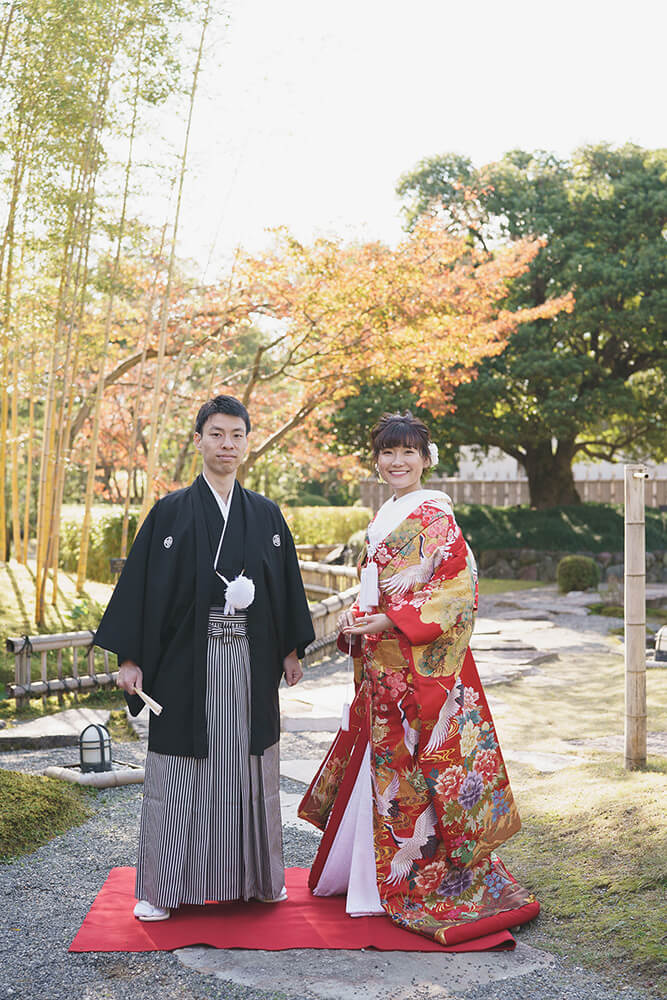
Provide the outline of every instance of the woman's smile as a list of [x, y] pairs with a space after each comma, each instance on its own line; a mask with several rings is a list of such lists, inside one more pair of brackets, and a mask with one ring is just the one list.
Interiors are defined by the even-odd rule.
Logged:
[[377, 462], [379, 474], [389, 485], [395, 487], [396, 497], [420, 488], [423, 471], [428, 467], [429, 463], [416, 448], [400, 445], [395, 447], [381, 450], [378, 455]]

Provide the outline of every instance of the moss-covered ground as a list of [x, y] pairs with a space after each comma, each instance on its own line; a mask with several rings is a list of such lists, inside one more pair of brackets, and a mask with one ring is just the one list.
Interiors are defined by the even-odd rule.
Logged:
[[[530, 751], [559, 753], [572, 763], [552, 773], [541, 773], [529, 764], [508, 760], [508, 768], [524, 829], [499, 852], [517, 878], [533, 890], [543, 906], [540, 918], [523, 933], [531, 945], [564, 955], [576, 963], [596, 968], [621, 980], [649, 986], [657, 996], [667, 996], [667, 968], [664, 961], [667, 920], [667, 837], [664, 817], [667, 798], [667, 758], [649, 757], [646, 771], [625, 771], [620, 739], [617, 752], [602, 751], [588, 740], [623, 734], [624, 670], [622, 657], [611, 653], [584, 657], [561, 653], [558, 661], [540, 665], [539, 671], [508, 684], [491, 687], [487, 692], [503, 747]], [[667, 732], [667, 670], [648, 672], [648, 732]]]
[[26, 774], [0, 768], [0, 863], [20, 854], [30, 853], [55, 836], [74, 826], [81, 824], [91, 815], [90, 799], [96, 792], [53, 779]]

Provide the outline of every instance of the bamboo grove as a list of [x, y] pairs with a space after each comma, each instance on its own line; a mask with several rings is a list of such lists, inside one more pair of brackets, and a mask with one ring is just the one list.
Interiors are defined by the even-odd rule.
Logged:
[[[453, 391], [483, 357], [499, 352], [516, 325], [572, 307], [567, 296], [533, 310], [513, 311], [503, 307], [509, 281], [527, 268], [538, 249], [537, 241], [519, 240], [491, 253], [477, 249], [433, 219], [426, 219], [394, 249], [378, 243], [347, 245], [333, 239], [302, 245], [286, 231], [275, 232], [272, 248], [255, 258], [239, 250], [227, 273], [205, 288], [177, 258], [193, 111], [206, 72], [207, 38], [225, 20], [210, 0], [26, 0], [2, 4], [0, 31], [0, 176], [4, 197], [0, 225], [0, 562], [12, 557], [35, 567], [37, 625], [57, 593], [61, 510], [66, 501], [84, 505], [77, 583], [84, 587], [92, 504], [101, 499], [123, 504], [122, 556], [131, 542], [129, 510], [136, 505], [144, 516], [158, 493], [187, 482], [196, 471], [191, 439], [193, 411], [211, 392], [232, 391], [251, 408], [255, 428], [244, 474], [250, 478], [281, 448], [311, 448], [312, 460], [327, 453], [317, 436], [316, 414], [334, 406], [353, 377], [380, 372], [405, 375], [435, 411], [446, 409]], [[180, 145], [164, 160], [147, 140], [160, 109], [172, 103], [182, 120]], [[161, 226], [148, 226], [142, 200], [161, 184], [166, 212]]]

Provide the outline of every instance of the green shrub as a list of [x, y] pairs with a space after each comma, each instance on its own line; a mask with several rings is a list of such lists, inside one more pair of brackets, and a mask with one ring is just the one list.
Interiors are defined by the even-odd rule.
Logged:
[[291, 507], [329, 507], [330, 503], [324, 496], [313, 493], [305, 492], [296, 497], [290, 497], [280, 503], [284, 506]]
[[345, 543], [354, 532], [366, 527], [372, 515], [368, 508], [358, 507], [319, 507], [299, 507], [285, 508], [283, 512], [297, 544], [332, 544]]
[[[95, 507], [93, 511], [89, 539], [87, 566], [87, 578], [101, 582], [115, 582], [117, 576], [111, 573], [108, 559], [120, 557], [123, 513], [119, 508]], [[83, 517], [83, 507], [78, 509], [70, 507], [66, 518], [61, 522], [60, 551], [60, 565], [66, 572], [76, 572], [78, 564], [80, 546], [81, 524]], [[130, 544], [134, 537], [138, 521], [138, 512], [130, 511], [128, 537]]]
[[[457, 520], [473, 551], [477, 553], [492, 549], [528, 548], [540, 551], [589, 552], [621, 552], [624, 546], [624, 518], [622, 505], [587, 503], [534, 510], [526, 506], [503, 508], [457, 503], [454, 507]], [[661, 551], [667, 549], [667, 511], [646, 507], [646, 551]]]
[[566, 593], [574, 590], [581, 591], [597, 586], [599, 579], [599, 568], [593, 559], [583, 556], [571, 555], [561, 559], [557, 567], [557, 580], [560, 591]]

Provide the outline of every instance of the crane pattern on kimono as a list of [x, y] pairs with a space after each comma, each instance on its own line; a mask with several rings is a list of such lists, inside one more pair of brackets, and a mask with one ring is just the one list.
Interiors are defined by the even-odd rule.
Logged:
[[464, 686], [460, 679], [457, 679], [444, 702], [441, 708], [436, 722], [433, 728], [428, 742], [425, 748], [425, 754], [431, 754], [441, 749], [447, 738], [451, 721], [459, 710], [464, 704]]
[[377, 811], [383, 817], [395, 816], [398, 812], [397, 797], [400, 785], [400, 780], [396, 772], [391, 771], [392, 777], [384, 792], [380, 792], [375, 775], [371, 770], [371, 777], [374, 793]]
[[391, 861], [389, 876], [386, 880], [385, 885], [398, 884], [409, 876], [413, 865], [418, 859], [432, 856], [435, 852], [438, 841], [436, 834], [436, 828], [438, 821], [434, 805], [431, 801], [426, 809], [420, 814], [415, 823], [414, 832], [411, 837], [405, 838], [395, 835], [389, 826], [387, 828], [398, 849]]
[[418, 746], [420, 733], [410, 725], [403, 707], [405, 696], [396, 703], [400, 713], [401, 722], [404, 734], [404, 743], [410, 755], [414, 757], [415, 752]]
[[448, 558], [446, 545], [438, 546], [429, 557], [424, 555], [424, 536], [420, 535], [419, 548], [420, 563], [405, 568], [393, 574], [386, 581], [380, 581], [380, 587], [383, 592], [390, 597], [402, 597], [410, 591], [414, 591], [415, 587], [428, 583], [444, 559]]

